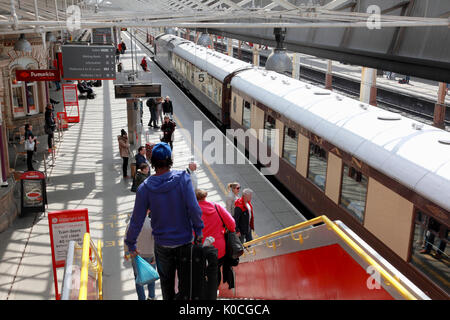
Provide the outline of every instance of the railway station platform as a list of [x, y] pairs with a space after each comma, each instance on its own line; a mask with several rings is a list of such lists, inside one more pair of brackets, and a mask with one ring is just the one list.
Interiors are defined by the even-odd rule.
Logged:
[[[130, 191], [132, 180], [122, 178], [122, 165], [117, 138], [122, 128], [127, 130], [127, 112], [125, 99], [115, 99], [113, 81], [103, 81], [102, 87], [93, 88], [97, 98], [91, 100], [80, 100], [80, 123], [71, 124], [58, 143], [54, 166], [48, 172], [47, 190], [48, 206], [46, 214], [28, 214], [15, 220], [7, 230], [0, 234], [0, 300], [55, 300], [49, 231], [48, 212], [71, 209], [88, 209], [91, 238], [96, 241], [100, 239], [103, 243], [103, 300], [137, 300], [131, 263], [124, 260], [123, 241], [126, 226], [134, 206], [135, 193]], [[250, 187], [254, 192], [252, 201], [255, 214], [255, 232], [258, 237], [306, 220], [301, 213], [286, 200], [252, 164], [217, 164], [201, 161], [202, 152], [209, 142], [202, 141], [197, 145], [182, 134], [180, 128], [193, 132], [195, 121], [201, 123], [203, 130], [214, 129], [213, 125], [185, 95], [166, 76], [156, 65], [149, 62], [153, 82], [162, 84], [162, 96], [170, 96], [174, 107], [174, 118], [177, 124], [174, 145], [174, 169], [184, 170], [193, 157], [198, 164], [197, 174], [199, 187], [208, 191], [208, 199], [225, 206], [226, 184], [235, 181], [241, 183], [241, 189]], [[158, 142], [161, 131], [146, 128], [149, 118], [148, 108], [144, 107], [142, 141]], [[131, 52], [128, 50], [120, 57], [125, 71], [132, 68]], [[61, 93], [53, 90], [49, 93], [54, 100], [62, 101]], [[159, 282], [156, 283], [156, 299], [162, 299]], [[63, 269], [58, 269], [58, 276], [61, 284]], [[137, 55], [140, 60], [145, 52], [138, 50]], [[34, 169], [43, 170], [41, 162]], [[125, 42], [129, 45], [129, 38], [125, 35]], [[131, 147], [135, 153], [138, 146]], [[46, 144], [45, 138], [41, 143]]]
[[[405, 77], [405, 75], [397, 74], [393, 73], [392, 79], [388, 79], [386, 74], [377, 77], [377, 86], [386, 90], [394, 91], [405, 95], [412, 96], [436, 102], [439, 86], [438, 82], [435, 81], [411, 77], [409, 84], [402, 84], [397, 82]], [[355, 81], [361, 81], [361, 77], [362, 67], [341, 63], [337, 61], [332, 61], [332, 70], [333, 74], [345, 77]], [[327, 68], [327, 60], [312, 56], [303, 54], [300, 54], [300, 65], [306, 67], [326, 72]], [[447, 94], [445, 101], [448, 107], [450, 103], [450, 96]]]

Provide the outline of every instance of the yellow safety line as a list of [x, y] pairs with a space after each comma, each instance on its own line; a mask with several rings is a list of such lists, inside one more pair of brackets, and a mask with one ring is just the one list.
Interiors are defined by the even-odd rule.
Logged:
[[247, 247], [249, 246], [277, 236], [287, 234], [296, 230], [322, 222], [324, 223], [332, 230], [355, 252], [370, 265], [372, 265], [376, 271], [402, 295], [405, 299], [412, 300], [417, 300], [417, 298], [413, 295], [395, 278], [391, 275], [371, 257], [346, 234], [334, 223], [325, 216], [324, 215], [295, 225], [278, 231], [251, 241], [245, 243], [244, 246]]
[[81, 268], [80, 281], [79, 300], [87, 300], [87, 294], [88, 276], [89, 258], [90, 240], [90, 236], [89, 232], [84, 234], [82, 250]]

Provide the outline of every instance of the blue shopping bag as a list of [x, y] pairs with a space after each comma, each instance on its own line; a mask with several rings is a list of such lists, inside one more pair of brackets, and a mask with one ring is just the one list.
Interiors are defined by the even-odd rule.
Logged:
[[136, 269], [137, 273], [136, 279], [136, 283], [140, 285], [145, 285], [153, 282], [159, 279], [159, 275], [155, 268], [148, 263], [148, 262], [138, 255], [135, 258]]

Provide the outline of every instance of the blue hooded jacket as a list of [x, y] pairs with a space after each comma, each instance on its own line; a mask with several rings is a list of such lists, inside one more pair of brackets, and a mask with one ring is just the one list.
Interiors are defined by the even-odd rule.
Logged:
[[125, 241], [130, 251], [136, 251], [136, 240], [142, 228], [146, 215], [147, 209], [151, 210], [151, 224], [156, 245], [171, 246], [183, 245], [192, 241], [194, 231], [197, 236], [201, 236], [204, 225], [201, 218], [202, 212], [195, 195], [189, 175], [184, 171], [174, 170], [158, 176], [153, 175], [148, 178], [138, 187], [136, 195], [135, 204]]

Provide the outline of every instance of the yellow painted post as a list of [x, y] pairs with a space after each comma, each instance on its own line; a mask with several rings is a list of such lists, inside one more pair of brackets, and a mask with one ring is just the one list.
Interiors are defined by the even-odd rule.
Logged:
[[99, 296], [99, 300], [103, 300], [103, 295], [102, 280], [103, 266], [102, 268], [103, 263], [102, 252], [102, 245], [101, 240], [98, 240], [97, 249], [100, 260], [98, 263], [98, 270], [97, 268], [98, 276], [98, 284]]
[[83, 240], [81, 265], [80, 282], [79, 300], [87, 300], [87, 294], [88, 276], [89, 260], [90, 238], [90, 234], [85, 232]]

